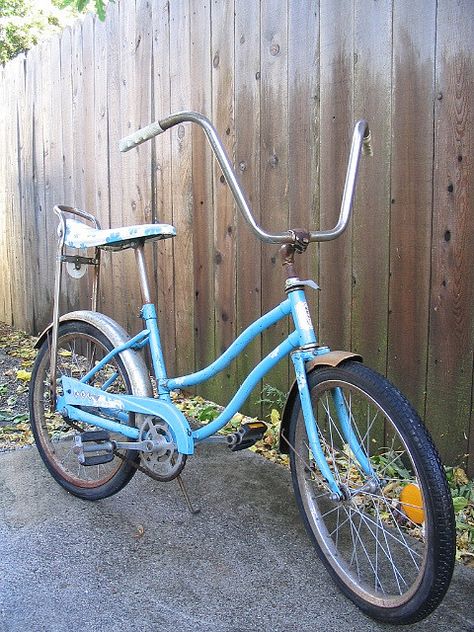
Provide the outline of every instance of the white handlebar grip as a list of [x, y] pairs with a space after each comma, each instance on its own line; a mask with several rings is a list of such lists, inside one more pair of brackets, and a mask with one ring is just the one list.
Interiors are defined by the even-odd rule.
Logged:
[[366, 156], [373, 156], [373, 152], [371, 140], [371, 132], [369, 131], [368, 135], [365, 137], [363, 139], [362, 154]]
[[164, 132], [165, 132], [158, 121], [138, 130], [132, 134], [124, 138], [119, 141], [119, 148], [121, 152], [125, 152], [154, 137]]

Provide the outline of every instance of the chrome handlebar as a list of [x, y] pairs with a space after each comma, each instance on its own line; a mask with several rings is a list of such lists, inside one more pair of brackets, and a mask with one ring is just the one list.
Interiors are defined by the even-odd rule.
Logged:
[[[255, 221], [248, 201], [239, 183], [231, 162], [215, 128], [207, 118], [200, 113], [189, 111], [181, 111], [173, 114], [159, 121], [142, 128], [121, 140], [119, 146], [121, 152], [125, 152], [179, 124], [190, 122], [198, 124], [203, 129], [241, 213], [257, 237], [264, 242], [273, 243], [293, 243], [295, 238], [294, 232], [290, 230], [281, 234], [273, 234], [265, 232]], [[310, 241], [327, 241], [337, 238], [347, 227], [350, 217], [357, 173], [361, 152], [367, 155], [372, 155], [370, 131], [366, 120], [361, 120], [356, 123], [353, 134], [339, 218], [335, 227], [330, 230], [309, 232]]]

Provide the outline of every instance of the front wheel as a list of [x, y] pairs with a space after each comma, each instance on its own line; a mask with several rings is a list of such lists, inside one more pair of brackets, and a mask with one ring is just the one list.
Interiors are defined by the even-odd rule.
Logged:
[[[309, 444], [299, 398], [295, 400], [289, 428], [291, 474], [298, 506], [308, 532], [322, 561], [343, 592], [370, 617], [390, 623], [406, 624], [421, 620], [436, 608], [446, 593], [454, 567], [455, 539], [454, 516], [450, 493], [438, 454], [426, 429], [412, 407], [397, 389], [383, 377], [357, 362], [348, 362], [335, 368], [326, 367], [314, 369], [307, 377], [321, 445], [330, 469], [342, 493], [342, 499], [335, 500], [314, 459]], [[350, 430], [343, 430], [340, 421], [341, 413], [350, 423]], [[341, 400], [346, 412], [340, 413]], [[358, 455], [355, 441], [362, 451]]]

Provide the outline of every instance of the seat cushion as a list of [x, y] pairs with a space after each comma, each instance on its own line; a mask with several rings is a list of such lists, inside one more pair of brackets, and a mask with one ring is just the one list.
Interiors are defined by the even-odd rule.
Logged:
[[119, 250], [130, 247], [139, 240], [158, 239], [164, 239], [176, 236], [176, 230], [173, 226], [166, 224], [143, 224], [117, 228], [100, 230], [90, 227], [79, 221], [67, 218], [64, 243], [67, 246], [79, 249], [84, 249], [92, 247], [99, 247], [104, 249]]

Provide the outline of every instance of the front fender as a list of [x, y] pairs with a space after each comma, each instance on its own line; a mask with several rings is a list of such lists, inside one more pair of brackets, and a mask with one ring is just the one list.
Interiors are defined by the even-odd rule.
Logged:
[[[289, 428], [292, 412], [296, 397], [298, 396], [298, 388], [296, 379], [291, 386], [282, 413], [280, 431], [279, 449], [281, 453], [289, 454], [289, 446], [285, 437], [288, 438]], [[317, 356], [306, 364], [305, 368], [307, 374], [321, 366], [326, 366], [335, 367], [349, 359], [358, 361], [362, 361], [361, 355], [346, 351], [331, 351], [331, 352]]]

